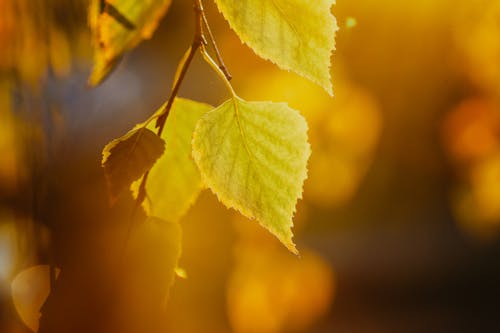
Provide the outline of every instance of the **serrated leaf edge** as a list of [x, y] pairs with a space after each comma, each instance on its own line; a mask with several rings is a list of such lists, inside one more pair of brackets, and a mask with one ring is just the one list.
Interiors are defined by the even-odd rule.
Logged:
[[[286, 233], [285, 238], [280, 237], [271, 227], [265, 225], [255, 217], [252, 212], [239, 205], [232, 199], [225, 195], [224, 196], [225, 191], [218, 191], [215, 185], [204, 171], [200, 164], [202, 153], [196, 150], [194, 144], [203, 118], [223, 105], [228, 102], [235, 102], [233, 97], [233, 101], [228, 100], [206, 113], [197, 123], [194, 130], [192, 142], [193, 152], [193, 157], [199, 170], [202, 181], [211, 191], [223, 205], [228, 208], [236, 210], [244, 216], [252, 220], [256, 220], [259, 224], [266, 229], [289, 249], [289, 250], [296, 255], [300, 255], [293, 241], [293, 234], [292, 230], [294, 226], [293, 218], [295, 215], [298, 201], [303, 198], [304, 186], [302, 185], [301, 190], [297, 197], [292, 213], [292, 217], [290, 221], [290, 225]], [[278, 103], [269, 101], [259, 101], [258, 103], [284, 104], [290, 109], [296, 112], [298, 116], [304, 120], [306, 136], [308, 132], [308, 125], [306, 120], [299, 111], [292, 108], [285, 102]], [[308, 171], [307, 162], [301, 177], [303, 180], [303, 184], [308, 179]], [[307, 152], [306, 161], [309, 161], [311, 150], [310, 144], [307, 140]]]
[[224, 18], [228, 23], [230, 27], [235, 33], [238, 37], [242, 44], [246, 45], [255, 54], [259, 57], [274, 64], [279, 68], [286, 71], [293, 72], [303, 77], [324, 89], [330, 96], [334, 97], [333, 88], [331, 70], [332, 66], [331, 62], [331, 58], [336, 48], [335, 36], [339, 29], [338, 23], [336, 18], [330, 11], [332, 7], [336, 4], [336, 0], [331, 0], [331, 3], [329, 7], [329, 13], [333, 20], [333, 29], [332, 33], [333, 37], [330, 42], [329, 49], [329, 59], [328, 72], [327, 76], [328, 78], [328, 82], [323, 82], [307, 72], [295, 69], [290, 66], [285, 66], [274, 61], [266, 55], [262, 54], [256, 50], [250, 45], [246, 41], [245, 43], [245, 38], [239, 36], [245, 36], [248, 40], [248, 36], [242, 32], [237, 31], [231, 22], [226, 16], [219, 6], [218, 0], [215, 0], [219, 12]]

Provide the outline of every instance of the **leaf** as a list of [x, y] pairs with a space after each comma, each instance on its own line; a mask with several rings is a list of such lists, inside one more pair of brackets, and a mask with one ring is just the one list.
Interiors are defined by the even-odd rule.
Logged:
[[104, 169], [110, 195], [112, 203], [114, 202], [123, 189], [128, 188], [132, 182], [139, 178], [154, 165], [154, 164], [161, 156], [165, 149], [165, 145], [164, 141], [149, 129], [142, 127], [136, 127], [125, 135], [108, 143], [103, 150], [102, 165]]
[[[181, 98], [177, 98], [174, 103], [167, 119], [162, 136], [166, 143], [166, 151], [150, 171], [146, 187], [146, 191], [149, 200], [145, 201], [147, 214], [160, 217], [168, 221], [178, 221], [186, 212], [196, 199], [203, 186], [198, 169], [192, 158], [192, 136], [196, 124], [202, 115], [214, 108], [209, 105]], [[132, 185], [132, 190], [137, 197], [140, 180]], [[148, 127], [153, 129], [156, 123], [152, 121]]]
[[274, 63], [284, 70], [291, 70], [321, 86], [331, 95], [333, 94], [330, 76], [330, 59], [331, 53], [335, 48], [335, 33], [338, 28], [335, 19], [330, 10], [336, 0], [251, 0], [245, 1], [223, 0], [215, 0], [219, 9], [242, 41], [254, 50], [257, 55]]
[[236, 97], [201, 117], [196, 127], [193, 139], [193, 156], [200, 170], [203, 180], [226, 206], [236, 209], [249, 218], [255, 218], [293, 252], [298, 253], [292, 240], [292, 219], [296, 203], [302, 192], [302, 186], [307, 174], [307, 163], [310, 153], [310, 147], [307, 141], [307, 125], [305, 120], [300, 114], [283, 103], [259, 102], [248, 102]]
[[94, 67], [89, 79], [89, 84], [92, 86], [99, 84], [109, 73], [118, 62], [124, 52], [130, 50], [136, 46], [144, 39], [149, 39], [156, 29], [161, 19], [167, 11], [171, 3], [171, 0], [145, 0], [141, 1], [129, 0], [92, 0], [90, 4], [88, 21], [93, 34], [95, 52], [94, 57]]
[[122, 301], [125, 307], [129, 304], [136, 302], [139, 304], [146, 304], [150, 300], [151, 296], [144, 292], [144, 286], [149, 285], [156, 286], [161, 290], [159, 299], [163, 301], [174, 281], [175, 277], [175, 272], [181, 253], [181, 244], [182, 232], [179, 224], [171, 222], [165, 221], [157, 217], [150, 217], [132, 230], [125, 252], [124, 257], [126, 259], [127, 265], [131, 265], [128, 274], [122, 278], [126, 291], [122, 296], [128, 299], [128, 301]]
[[[11, 284], [12, 297], [13, 303], [22, 321], [34, 332], [38, 332], [40, 314], [40, 310], [50, 293], [50, 267], [47, 265], [36, 265], [22, 271], [14, 278]], [[56, 276], [59, 272], [59, 269], [56, 269]]]

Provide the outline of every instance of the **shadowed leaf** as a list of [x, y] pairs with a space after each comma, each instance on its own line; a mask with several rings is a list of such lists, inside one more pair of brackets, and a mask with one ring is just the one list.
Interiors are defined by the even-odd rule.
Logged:
[[102, 165], [105, 171], [111, 202], [114, 202], [123, 189], [128, 188], [132, 182], [139, 178], [154, 165], [154, 164], [161, 156], [165, 149], [164, 141], [149, 129], [141, 127], [132, 130], [122, 137], [114, 140], [107, 144], [103, 150]]

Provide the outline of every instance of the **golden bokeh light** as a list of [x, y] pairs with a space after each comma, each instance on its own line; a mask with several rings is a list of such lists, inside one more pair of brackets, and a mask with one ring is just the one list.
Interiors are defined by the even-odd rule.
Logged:
[[227, 286], [227, 309], [230, 322], [235, 333], [275, 333], [293, 331], [304, 331], [327, 313], [333, 300], [335, 288], [335, 278], [331, 267], [321, 256], [313, 251], [305, 249], [301, 250], [300, 257], [290, 256], [284, 248], [262, 230], [245, 220], [239, 217], [235, 223], [240, 238], [235, 246], [235, 265], [229, 278]]

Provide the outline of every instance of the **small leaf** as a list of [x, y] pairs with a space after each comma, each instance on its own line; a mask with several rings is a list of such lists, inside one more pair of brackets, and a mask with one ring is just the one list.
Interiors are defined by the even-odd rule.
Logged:
[[108, 143], [103, 150], [102, 165], [105, 171], [105, 175], [107, 180], [111, 201], [114, 202], [123, 189], [128, 188], [132, 182], [139, 178], [154, 165], [154, 164], [161, 156], [165, 150], [164, 141], [149, 129], [143, 127], [139, 127], [130, 131], [125, 135]]
[[135, 47], [144, 39], [150, 39], [161, 19], [167, 11], [171, 3], [171, 0], [145, 0], [141, 1], [127, 0], [92, 0], [90, 4], [88, 19], [94, 41], [94, 67], [89, 79], [89, 84], [93, 86], [97, 85], [105, 78], [118, 62], [123, 53]]
[[251, 0], [245, 1], [223, 0], [216, 0], [219, 9], [242, 41], [254, 50], [256, 54], [275, 63], [282, 69], [291, 70], [321, 86], [332, 96], [332, 86], [330, 76], [330, 56], [335, 47], [335, 33], [338, 28], [334, 17], [330, 11], [336, 0], [319, 0], [315, 1], [305, 0]]
[[292, 237], [293, 216], [297, 200], [301, 197], [303, 183], [307, 174], [307, 163], [310, 153], [310, 147], [307, 140], [307, 125], [305, 120], [300, 114], [283, 103], [259, 102], [247, 102], [237, 97], [226, 102], [219, 107], [203, 116], [198, 123], [193, 138], [193, 155], [205, 183], [226, 206], [236, 209], [249, 218], [255, 218], [293, 252], [297, 253]]
[[[157, 216], [165, 220], [174, 222], [180, 219], [194, 202], [203, 187], [198, 169], [192, 158], [192, 137], [195, 126], [200, 117], [214, 107], [209, 105], [181, 98], [177, 98], [172, 106], [161, 137], [166, 143], [166, 151], [150, 171], [146, 188], [146, 192], [149, 200], [144, 201], [145, 207], [149, 215]], [[133, 193], [137, 196], [140, 180], [131, 185]], [[152, 121], [147, 128], [154, 129], [156, 122]]]

